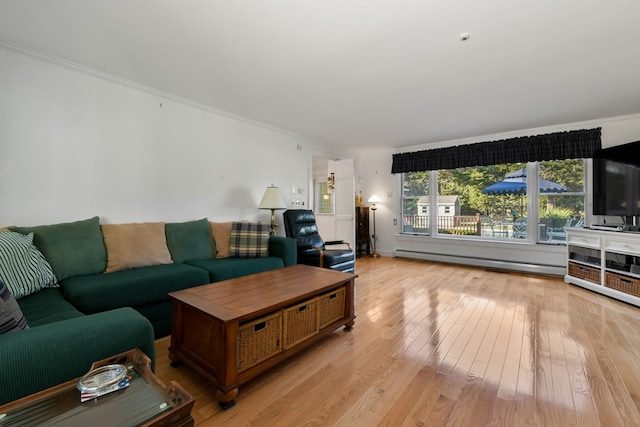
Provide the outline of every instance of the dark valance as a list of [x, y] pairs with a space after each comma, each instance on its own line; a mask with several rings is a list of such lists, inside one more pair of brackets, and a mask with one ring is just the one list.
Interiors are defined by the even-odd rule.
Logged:
[[484, 166], [511, 163], [519, 163], [537, 161], [574, 159], [581, 158], [591, 158], [596, 150], [601, 149], [601, 127], [592, 129], [568, 131], [532, 136], [521, 137], [466, 145], [403, 153], [393, 154], [392, 173], [400, 173], [447, 169], [454, 169], [463, 167]]

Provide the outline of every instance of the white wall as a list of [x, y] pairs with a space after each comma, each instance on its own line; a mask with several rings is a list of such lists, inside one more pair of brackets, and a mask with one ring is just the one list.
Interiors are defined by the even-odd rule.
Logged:
[[432, 237], [399, 235], [401, 228], [400, 175], [391, 175], [392, 155], [396, 152], [407, 152], [439, 147], [452, 146], [554, 132], [598, 127], [602, 127], [602, 143], [604, 147], [640, 140], [640, 114], [578, 123], [572, 123], [549, 127], [523, 130], [515, 132], [487, 135], [457, 140], [445, 141], [434, 144], [402, 148], [402, 150], [362, 150], [359, 154], [359, 174], [365, 200], [374, 192], [383, 200], [377, 212], [377, 252], [386, 256], [392, 256], [399, 250], [413, 252], [417, 258], [440, 259], [442, 255], [447, 256], [501, 260], [517, 263], [533, 263], [562, 269], [566, 264], [566, 247], [562, 245], [557, 246], [528, 244], [521, 242], [503, 242], [462, 239], [446, 236]]
[[[291, 187], [308, 188], [303, 197], [308, 207], [312, 191], [311, 156], [326, 153], [328, 158], [339, 158], [335, 148], [225, 114], [168, 94], [73, 65], [24, 53], [0, 46], [0, 225], [33, 225], [75, 220], [99, 214], [103, 222], [178, 221], [207, 217], [211, 220], [258, 219], [269, 222], [269, 212], [256, 209], [266, 186], [274, 184], [280, 187], [286, 201], [292, 200]], [[365, 149], [346, 153], [341, 158], [355, 158], [357, 175], [356, 191], [361, 191], [365, 201], [374, 193], [383, 199], [376, 214], [377, 252], [390, 256], [400, 249], [429, 253], [490, 257], [518, 262], [534, 262], [564, 266], [564, 248], [501, 242], [471, 242], [442, 237], [426, 238], [400, 235], [400, 179], [390, 173], [393, 149]], [[407, 147], [400, 151], [409, 151], [598, 126], [602, 127], [603, 146], [607, 147], [640, 139], [640, 115], [636, 115], [441, 142], [434, 145]], [[278, 234], [283, 234], [281, 215], [278, 215]]]
[[[0, 46], [0, 225], [36, 225], [75, 220], [99, 215], [102, 222], [180, 221], [207, 217], [212, 220], [258, 219], [269, 222], [270, 212], [256, 209], [267, 185], [280, 186], [284, 198], [289, 204], [292, 186], [306, 188], [309, 178], [310, 150], [317, 149], [318, 143], [228, 115], [174, 96], [77, 66], [17, 51]], [[281, 213], [278, 218], [278, 234], [283, 234]]]
[[[400, 187], [399, 176], [391, 174], [392, 155], [395, 151], [391, 149], [366, 149], [359, 153], [358, 160], [358, 185], [362, 193], [365, 206], [372, 206], [367, 201], [373, 194], [377, 195], [381, 200], [376, 211], [376, 233], [378, 237], [376, 241], [376, 252], [385, 256], [391, 256], [395, 247], [394, 236], [400, 229], [401, 222], [399, 193]], [[370, 231], [373, 235], [373, 213], [370, 213]], [[394, 225], [394, 218], [398, 226]]]

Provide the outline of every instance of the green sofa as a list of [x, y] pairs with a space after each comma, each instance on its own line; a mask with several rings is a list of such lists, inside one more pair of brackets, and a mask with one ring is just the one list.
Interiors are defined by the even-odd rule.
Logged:
[[155, 369], [155, 350], [153, 327], [147, 319], [132, 308], [125, 307], [91, 315], [84, 315], [72, 307], [62, 296], [58, 288], [49, 288], [24, 298], [20, 302], [20, 306], [29, 324], [29, 328], [22, 331], [0, 335], [0, 405], [84, 375], [89, 369], [93, 362], [124, 352], [137, 347], [152, 359], [152, 369]]
[[[171, 302], [167, 293], [195, 286], [296, 264], [296, 240], [278, 236], [260, 237], [259, 243], [244, 234], [236, 239], [236, 247], [231, 243], [231, 256], [219, 257], [221, 242], [213, 234], [207, 219], [172, 224], [156, 223], [109, 225], [100, 225], [98, 217], [75, 222], [31, 227], [13, 227], [11, 231], [33, 236], [33, 243], [51, 265], [58, 287], [47, 287], [21, 298], [17, 302], [30, 328], [24, 330], [0, 335], [0, 405], [84, 374], [93, 362], [138, 347], [150, 357], [155, 368], [154, 339], [171, 334]], [[153, 256], [144, 258], [145, 252], [155, 252]], [[243, 252], [243, 244], [251, 249]], [[111, 265], [117, 257], [119, 265]]]
[[156, 339], [170, 334], [171, 326], [171, 302], [167, 294], [174, 291], [282, 267], [296, 264], [295, 249], [291, 250], [292, 239], [275, 236], [269, 239], [269, 250], [270, 256], [257, 258], [188, 259], [180, 263], [163, 264], [124, 270], [106, 274], [100, 273], [67, 278], [61, 281], [63, 296], [83, 313], [96, 313], [124, 306], [131, 306], [150, 320], [154, 327]]

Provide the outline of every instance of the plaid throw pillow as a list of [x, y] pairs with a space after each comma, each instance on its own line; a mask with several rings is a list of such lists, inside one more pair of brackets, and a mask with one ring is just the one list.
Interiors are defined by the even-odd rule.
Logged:
[[230, 257], [265, 257], [269, 255], [269, 225], [265, 223], [243, 221], [241, 222], [233, 222], [232, 225], [230, 239]]

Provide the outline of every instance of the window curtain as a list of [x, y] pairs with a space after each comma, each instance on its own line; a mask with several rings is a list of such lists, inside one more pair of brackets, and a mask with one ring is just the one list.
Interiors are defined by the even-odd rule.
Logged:
[[601, 128], [569, 131], [532, 136], [521, 137], [466, 145], [403, 153], [393, 154], [392, 173], [400, 173], [460, 168], [464, 167], [485, 166], [501, 164], [551, 160], [559, 160], [583, 158], [591, 158], [596, 150], [601, 149]]

